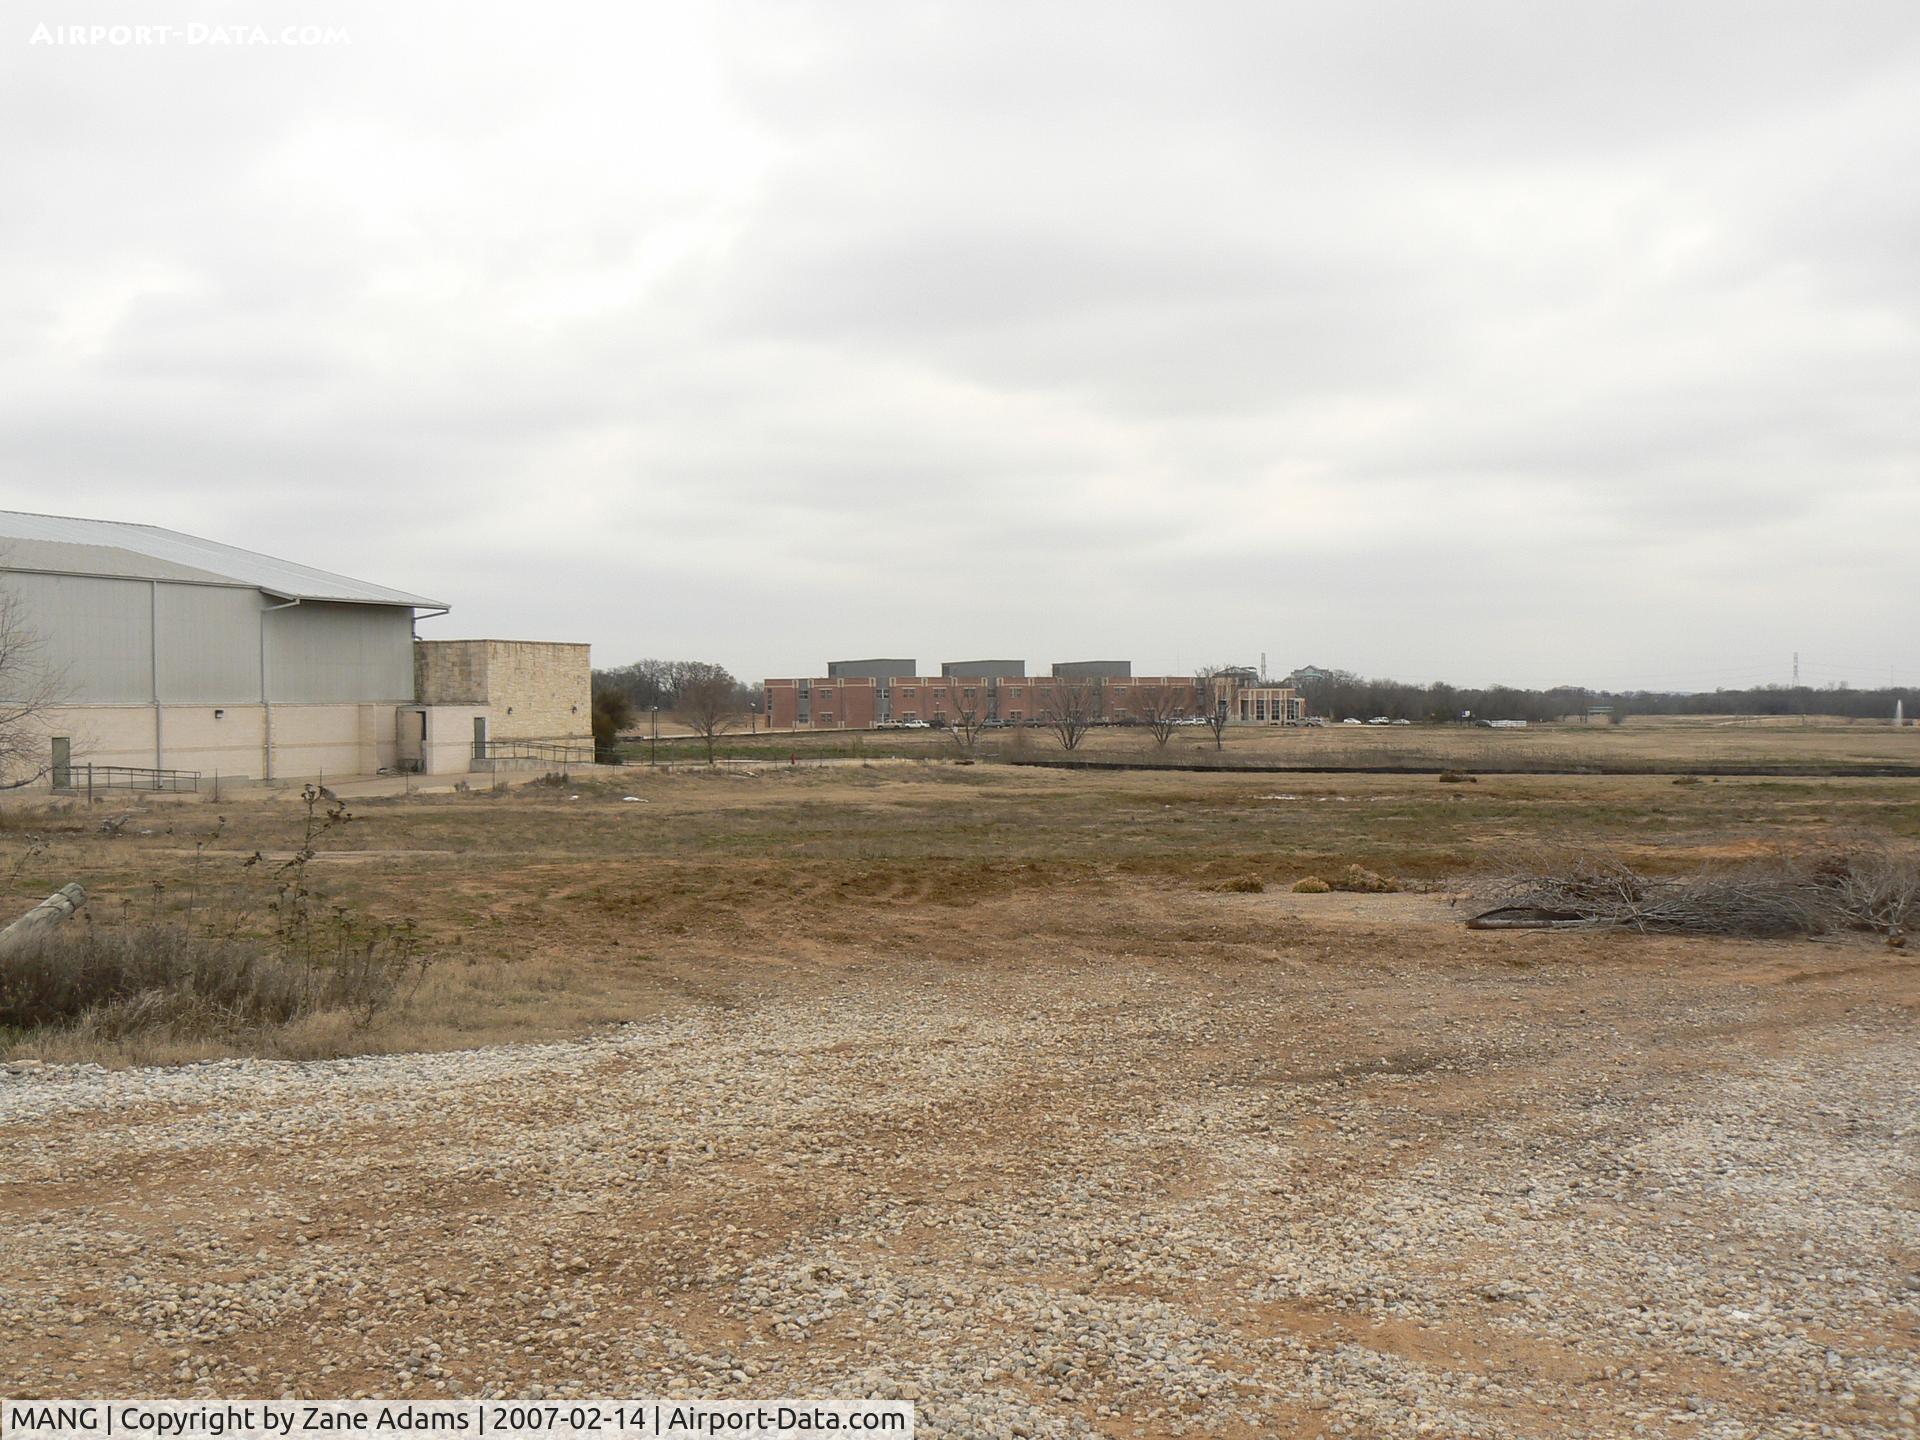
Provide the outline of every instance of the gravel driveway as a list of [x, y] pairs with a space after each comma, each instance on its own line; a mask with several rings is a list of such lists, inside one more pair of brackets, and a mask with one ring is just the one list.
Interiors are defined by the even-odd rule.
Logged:
[[1913, 1436], [1920, 1379], [1920, 1061], [1914, 964], [1865, 945], [1710, 945], [1632, 938], [1477, 936], [1362, 930], [1228, 965], [1039, 955], [1018, 971], [903, 961], [732, 1006], [700, 1006], [579, 1043], [298, 1064], [237, 1061], [144, 1072], [16, 1066], [0, 1076], [0, 1385], [10, 1395], [863, 1395], [916, 1398], [923, 1435]]

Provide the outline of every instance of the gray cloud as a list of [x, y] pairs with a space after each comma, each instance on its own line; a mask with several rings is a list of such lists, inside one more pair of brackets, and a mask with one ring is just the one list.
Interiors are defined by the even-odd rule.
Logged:
[[[646, 653], [712, 656], [749, 675], [813, 671], [831, 653], [1128, 654], [1152, 670], [1259, 653], [1420, 677], [1710, 684], [1781, 678], [1792, 649], [1868, 681], [1920, 670], [1913, 630], [1886, 620], [1914, 605], [1920, 446], [1920, 205], [1907, 181], [1920, 151], [1920, 18], [1909, 5], [1055, 5], [1007, 13], [954, 4], [571, 5], [501, 20], [461, 7], [264, 7], [250, 22], [344, 26], [348, 45], [253, 48], [34, 45], [32, 16], [0, 38], [0, 265], [0, 492], [9, 506], [152, 520], [446, 596], [457, 608], [434, 632], [587, 637], [608, 664]], [[89, 22], [233, 22], [193, 2], [163, 16], [128, 3]]]

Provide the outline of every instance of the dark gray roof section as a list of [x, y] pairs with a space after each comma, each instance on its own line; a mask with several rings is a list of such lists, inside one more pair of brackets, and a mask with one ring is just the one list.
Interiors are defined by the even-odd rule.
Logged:
[[1057, 678], [1090, 679], [1118, 679], [1131, 678], [1131, 662], [1127, 660], [1093, 660], [1076, 662], [1057, 662], [1052, 667], [1052, 675]]
[[829, 661], [828, 678], [870, 678], [877, 679], [910, 678], [917, 676], [917, 660], [895, 658], [891, 659], [876, 659]]
[[446, 603], [155, 526], [0, 510], [0, 571], [5, 569], [252, 587], [283, 598], [446, 610]]
[[1024, 678], [1026, 674], [1026, 664], [1024, 660], [975, 660], [977, 661], [943, 662], [941, 672], [943, 677], [1013, 678]]

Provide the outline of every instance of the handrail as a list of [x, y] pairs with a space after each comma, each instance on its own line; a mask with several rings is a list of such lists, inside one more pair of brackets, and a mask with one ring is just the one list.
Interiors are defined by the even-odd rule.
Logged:
[[151, 790], [157, 792], [197, 792], [202, 772], [184, 770], [97, 764], [90, 762], [78, 762], [69, 767], [69, 788], [80, 789], [80, 775], [84, 772], [84, 783], [89, 796], [97, 789]]
[[596, 757], [592, 745], [576, 745], [562, 742], [522, 741], [509, 740], [497, 741], [490, 740], [475, 745], [475, 759], [487, 761], [521, 759], [532, 759], [561, 764], [593, 764]]

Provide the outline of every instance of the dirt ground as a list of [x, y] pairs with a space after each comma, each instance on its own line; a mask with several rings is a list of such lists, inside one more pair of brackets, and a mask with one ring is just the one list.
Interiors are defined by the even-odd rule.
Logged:
[[[1920, 767], [1920, 726], [1816, 717], [1635, 717], [1618, 726], [1574, 721], [1498, 730], [1456, 725], [1281, 727], [1231, 727], [1218, 748], [1207, 726], [1178, 727], [1164, 748], [1138, 727], [1098, 727], [1087, 733], [1073, 755], [1080, 759], [1277, 766], [1446, 766], [1493, 771], [1664, 770], [1668, 773], [1715, 766]], [[941, 731], [807, 731], [727, 736], [719, 752], [776, 761], [789, 755], [946, 756], [957, 753], [953, 736]], [[978, 741], [982, 755], [1045, 760], [1063, 755], [1056, 737], [1042, 727], [983, 730]], [[680, 742], [656, 748], [658, 756], [693, 757], [704, 749]], [[646, 746], [627, 743], [626, 753], [645, 760]]]
[[[914, 765], [846, 771], [649, 777], [565, 790], [369, 802], [317, 867], [342, 903], [409, 910], [446, 959], [410, 1012], [361, 1035], [311, 1035], [273, 1054], [468, 1048], [323, 1059], [233, 1058], [154, 1068], [16, 1036], [0, 1087], [0, 1379], [9, 1395], [897, 1395], [918, 1400], [922, 1435], [1913, 1436], [1920, 1402], [1920, 977], [1910, 953], [1864, 937], [1779, 943], [1464, 930], [1458, 881], [1515, 848], [1600, 839], [1657, 868], [1865, 834], [1910, 844], [1920, 826], [1910, 782], [1492, 778], [1468, 787], [1389, 777], [1095, 777]], [[78, 876], [105, 916], [209, 904], [253, 849], [284, 845], [293, 810], [267, 799], [215, 819], [208, 806], [152, 806], [117, 840], [75, 811], [10, 811], [11, 903]], [[1405, 878], [1427, 894], [1293, 896], [1290, 881], [1354, 862]]]

